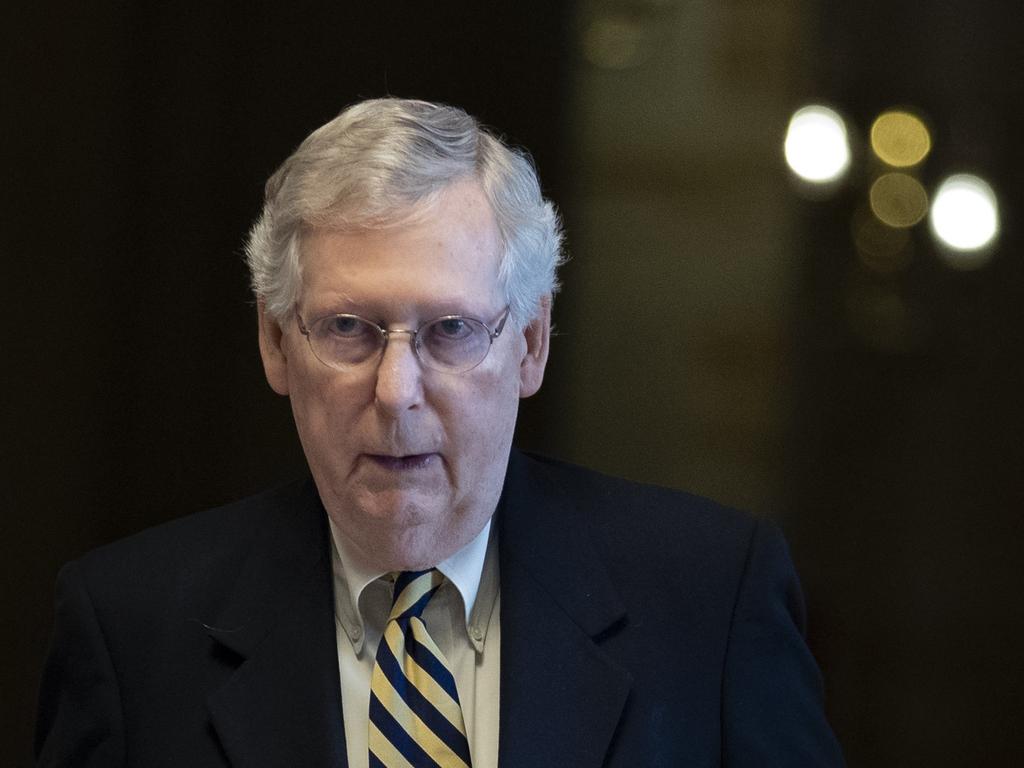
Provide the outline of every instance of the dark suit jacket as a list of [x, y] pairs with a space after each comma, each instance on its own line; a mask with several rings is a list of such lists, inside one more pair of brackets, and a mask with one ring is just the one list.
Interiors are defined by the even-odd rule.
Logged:
[[[838, 766], [843, 760], [822, 711], [819, 673], [803, 639], [803, 603], [784, 542], [774, 526], [689, 495], [616, 480], [583, 469], [513, 453], [498, 515], [501, 605], [500, 765], [587, 768], [599, 766]], [[59, 577], [54, 646], [42, 681], [37, 741], [40, 766], [236, 766], [337, 766], [346, 764], [335, 634], [328, 527], [314, 485], [307, 481], [164, 525], [96, 551], [65, 567]]]

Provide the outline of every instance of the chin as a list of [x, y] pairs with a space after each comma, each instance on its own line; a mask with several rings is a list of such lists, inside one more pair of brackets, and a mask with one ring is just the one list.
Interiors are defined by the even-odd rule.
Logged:
[[468, 516], [456, 512], [456, 502], [449, 493], [422, 489], [370, 489], [363, 487], [348, 495], [337, 497], [337, 503], [331, 505], [336, 525], [383, 570], [418, 570], [435, 566], [470, 541], [485, 524], [486, 516], [477, 523]]
[[384, 531], [397, 532], [414, 529], [420, 526], [439, 525], [443, 523], [442, 518], [449, 513], [450, 506], [446, 501], [433, 495], [397, 490], [372, 492], [357, 498], [353, 508]]
[[436, 566], [471, 541], [479, 532], [486, 520], [480, 521], [479, 525], [468, 519], [452, 519], [450, 507], [425, 509], [405, 510], [395, 519], [377, 528], [378, 551], [382, 554], [389, 570], [419, 570]]

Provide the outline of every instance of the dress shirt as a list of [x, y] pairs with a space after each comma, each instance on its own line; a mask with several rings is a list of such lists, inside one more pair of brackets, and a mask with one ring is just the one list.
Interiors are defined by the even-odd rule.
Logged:
[[[491, 768], [497, 765], [499, 713], [500, 605], [496, 533], [492, 537], [490, 520], [478, 535], [461, 549], [435, 567], [447, 578], [428, 604], [422, 617], [432, 638], [447, 658], [456, 682], [474, 768]], [[350, 768], [368, 768], [368, 716], [371, 679], [377, 649], [391, 609], [393, 576], [360, 561], [354, 548], [331, 520], [336, 631], [347, 754]]]

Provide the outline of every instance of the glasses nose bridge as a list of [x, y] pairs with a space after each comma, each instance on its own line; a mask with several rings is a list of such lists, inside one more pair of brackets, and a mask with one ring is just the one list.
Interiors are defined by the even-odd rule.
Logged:
[[420, 352], [419, 329], [390, 329], [379, 327], [383, 341], [381, 349], [381, 355], [385, 353], [393, 335], [406, 335], [409, 339], [409, 343], [412, 351], [418, 360], [420, 357]]

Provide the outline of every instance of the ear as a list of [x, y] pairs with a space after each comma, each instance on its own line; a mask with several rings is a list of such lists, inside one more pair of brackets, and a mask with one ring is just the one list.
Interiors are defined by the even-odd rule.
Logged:
[[260, 300], [257, 305], [259, 332], [259, 347], [266, 377], [270, 386], [277, 394], [284, 395], [289, 394], [288, 381], [288, 360], [284, 345], [285, 341], [283, 331], [279, 323], [265, 309], [264, 301]]
[[520, 398], [526, 398], [536, 393], [541, 386], [548, 356], [551, 324], [551, 296], [544, 296], [541, 301], [541, 306], [538, 314], [523, 331], [526, 342], [526, 350], [520, 365]]

